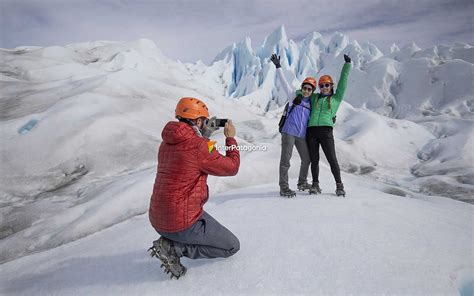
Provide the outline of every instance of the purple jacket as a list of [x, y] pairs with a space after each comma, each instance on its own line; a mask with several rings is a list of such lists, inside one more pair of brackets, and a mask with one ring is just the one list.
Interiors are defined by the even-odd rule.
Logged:
[[[306, 134], [306, 131], [311, 111], [310, 97], [305, 97], [307, 98], [303, 98], [300, 105], [295, 105], [292, 111], [288, 115], [282, 130], [285, 133], [296, 137], [300, 137], [304, 138]], [[293, 100], [296, 96], [296, 93], [292, 89], [286, 80], [284, 76], [281, 68], [278, 68], [276, 72], [279, 79], [286, 93], [290, 103], [289, 106], [289, 111], [292, 107]]]

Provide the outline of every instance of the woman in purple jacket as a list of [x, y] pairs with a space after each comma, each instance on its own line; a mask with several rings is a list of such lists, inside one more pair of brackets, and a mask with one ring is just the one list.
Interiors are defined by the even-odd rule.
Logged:
[[290, 160], [292, 155], [293, 147], [295, 145], [301, 159], [301, 163], [298, 182], [297, 186], [298, 190], [305, 190], [310, 188], [307, 179], [310, 163], [310, 155], [305, 137], [308, 122], [311, 111], [311, 98], [316, 88], [316, 79], [312, 77], [308, 77], [302, 82], [301, 89], [301, 95], [295, 97], [295, 93], [286, 80], [281, 69], [280, 57], [273, 53], [271, 60], [277, 68], [277, 75], [289, 99], [294, 98], [289, 104], [287, 117], [281, 131], [282, 139], [282, 147], [279, 171], [279, 176], [280, 196], [291, 197], [297, 196], [295, 192], [289, 188], [288, 179], [288, 171], [290, 167]]

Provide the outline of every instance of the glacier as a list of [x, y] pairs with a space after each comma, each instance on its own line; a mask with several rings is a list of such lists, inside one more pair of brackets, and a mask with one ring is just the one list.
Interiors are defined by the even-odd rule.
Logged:
[[[233, 119], [237, 129], [237, 142], [244, 145], [266, 145], [266, 152], [242, 152], [240, 173], [232, 178], [208, 178], [212, 197], [218, 197], [209, 205], [212, 211], [231, 214], [230, 204], [244, 211], [263, 212], [277, 198], [272, 185], [277, 186], [280, 139], [277, 126], [286, 99], [275, 76], [275, 69], [268, 59], [273, 52], [281, 56], [284, 75], [296, 91], [304, 77], [330, 74], [337, 80], [343, 61], [343, 53], [351, 56], [354, 66], [351, 72], [345, 99], [339, 111], [335, 133], [336, 149], [348, 192], [349, 202], [331, 200], [330, 194], [316, 202], [299, 195], [294, 219], [301, 213], [308, 223], [322, 223], [322, 219], [307, 214], [305, 204], [313, 201], [315, 206], [329, 207], [334, 214], [320, 231], [331, 231], [330, 221], [340, 226], [350, 209], [359, 209], [358, 218], [380, 212], [370, 223], [382, 226], [387, 231], [402, 221], [406, 222], [398, 237], [406, 248], [398, 246], [386, 249], [398, 256], [405, 256], [405, 248], [415, 249], [417, 255], [426, 251], [421, 241], [410, 240], [410, 225], [422, 225], [417, 231], [440, 240], [450, 238], [433, 255], [442, 258], [448, 256], [453, 248], [459, 248], [459, 255], [452, 255], [455, 263], [442, 261], [443, 271], [419, 281], [410, 281], [410, 272], [405, 278], [402, 273], [408, 262], [391, 261], [391, 269], [382, 269], [387, 276], [395, 273], [414, 290], [433, 292], [425, 283], [442, 278], [439, 285], [448, 285], [447, 294], [458, 289], [454, 282], [473, 266], [460, 263], [462, 257], [473, 255], [453, 241], [465, 245], [472, 240], [474, 181], [473, 155], [474, 47], [468, 44], [439, 45], [423, 49], [413, 43], [400, 47], [394, 43], [389, 53], [383, 53], [374, 44], [352, 40], [340, 32], [328, 37], [314, 31], [298, 42], [289, 39], [282, 25], [266, 37], [262, 45], [254, 48], [250, 38], [230, 45], [217, 55], [211, 64], [181, 62], [168, 59], [151, 40], [143, 39], [132, 42], [97, 41], [50, 47], [23, 46], [12, 49], [0, 49], [0, 214], [0, 262], [6, 271], [1, 277], [11, 282], [3, 292], [15, 294], [25, 279], [39, 279], [26, 272], [13, 283], [19, 268], [32, 264], [57, 276], [57, 271], [45, 262], [62, 263], [51, 258], [69, 248], [78, 254], [89, 254], [86, 246], [92, 246], [102, 257], [105, 251], [94, 239], [102, 240], [102, 235], [116, 236], [115, 229], [144, 223], [156, 167], [156, 154], [163, 126], [174, 117], [174, 108], [179, 97], [195, 96], [203, 99], [217, 117]], [[405, 292], [396, 288], [397, 282], [390, 282], [386, 290], [377, 290], [388, 278], [381, 278], [372, 286], [362, 286], [354, 281], [349, 286], [360, 292], [368, 291]], [[261, 292], [270, 289], [274, 277], [267, 277], [257, 290], [225, 284], [220, 291]], [[323, 158], [321, 167], [325, 193], [333, 190], [328, 167]], [[137, 260], [144, 260], [131, 242], [124, 242], [124, 251]], [[437, 263], [431, 260], [420, 262], [420, 272], [432, 272]], [[359, 247], [378, 246], [378, 235], [372, 232], [367, 245], [355, 239]], [[296, 178], [299, 159], [294, 155], [289, 177]], [[377, 270], [385, 254], [381, 250], [371, 266]], [[322, 277], [316, 280], [327, 294], [333, 292]], [[285, 206], [280, 199], [274, 213], [285, 215]], [[362, 219], [353, 229], [361, 231], [370, 225]], [[263, 234], [263, 228], [244, 237], [244, 241]], [[212, 138], [223, 144], [225, 136], [217, 134]], [[41, 286], [46, 295], [54, 281]], [[116, 268], [120, 261], [110, 260], [105, 264]], [[238, 227], [240, 233], [252, 225], [245, 223]], [[229, 201], [225, 197], [228, 190], [235, 190]], [[234, 227], [240, 222], [230, 217], [228, 221]], [[392, 204], [398, 212], [393, 212], [383, 204]], [[334, 241], [327, 237], [328, 244], [340, 242], [341, 237]], [[333, 266], [335, 261], [327, 261], [323, 267]], [[288, 273], [278, 272], [272, 276], [283, 277]], [[460, 287], [473, 280], [467, 276]], [[305, 270], [311, 273], [312, 265], [304, 265]], [[81, 284], [95, 283], [91, 277]], [[341, 285], [335, 291], [348, 292]], [[391, 217], [389, 224], [383, 219], [384, 215]], [[292, 285], [292, 291], [305, 293]], [[81, 270], [91, 270], [86, 263]], [[65, 293], [81, 293], [74, 289]]]

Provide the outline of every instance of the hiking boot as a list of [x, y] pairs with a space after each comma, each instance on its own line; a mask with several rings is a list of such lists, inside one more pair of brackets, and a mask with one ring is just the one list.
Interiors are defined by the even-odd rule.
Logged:
[[292, 189], [287, 188], [283, 188], [281, 189], [280, 190], [280, 196], [285, 197], [292, 198], [296, 196], [296, 195], [295, 191], [290, 190]]
[[310, 196], [312, 194], [321, 194], [321, 192], [322, 192], [318, 182], [313, 182], [310, 188], [309, 187], [309, 192]]
[[187, 269], [181, 264], [180, 259], [175, 250], [173, 241], [172, 241], [162, 236], [159, 239], [153, 242], [153, 246], [148, 249], [150, 256], [158, 258], [162, 263], [160, 267], [165, 269], [164, 270], [167, 274], [171, 273], [171, 278], [176, 277], [174, 278], [178, 279], [186, 273]]
[[300, 191], [304, 191], [310, 188], [312, 186], [306, 181], [302, 182], [297, 184], [297, 189]]
[[344, 198], [346, 193], [344, 189], [343, 183], [336, 183], [336, 194], [337, 196], [341, 196], [341, 194]]

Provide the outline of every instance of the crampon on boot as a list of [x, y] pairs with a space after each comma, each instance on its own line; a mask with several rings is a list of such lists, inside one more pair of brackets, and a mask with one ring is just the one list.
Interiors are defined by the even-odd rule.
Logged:
[[295, 191], [292, 190], [288, 188], [282, 188], [284, 189], [280, 189], [280, 196], [285, 197], [292, 198], [296, 196], [296, 195]]
[[322, 192], [318, 182], [313, 182], [310, 188], [309, 187], [309, 192], [310, 196], [312, 194], [321, 194], [321, 192]]
[[180, 259], [176, 253], [173, 242], [162, 236], [157, 240], [153, 242], [153, 246], [148, 249], [150, 256], [158, 258], [162, 263], [160, 267], [164, 268], [164, 272], [168, 274], [172, 273], [170, 277], [172, 279], [174, 276], [177, 280], [186, 273], [187, 269], [181, 264]]
[[308, 184], [308, 182], [302, 182], [297, 184], [297, 189], [300, 191], [304, 191], [310, 188], [311, 186], [312, 185]]
[[336, 183], [336, 192], [335, 192], [337, 196], [341, 196], [341, 194], [344, 198], [346, 193], [344, 189], [343, 183]]

